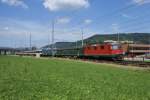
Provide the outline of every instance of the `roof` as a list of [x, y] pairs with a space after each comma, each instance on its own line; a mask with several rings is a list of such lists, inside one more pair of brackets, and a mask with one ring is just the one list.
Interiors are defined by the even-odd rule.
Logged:
[[148, 44], [129, 44], [130, 47], [146, 47], [150, 48], [150, 45]]
[[0, 50], [14, 50], [14, 48], [6, 47], [0, 47]]
[[105, 43], [101, 44], [97, 44], [87, 45], [88, 46], [95, 46], [108, 45], [118, 45], [120, 43]]
[[131, 53], [150, 53], [150, 50], [130, 50]]

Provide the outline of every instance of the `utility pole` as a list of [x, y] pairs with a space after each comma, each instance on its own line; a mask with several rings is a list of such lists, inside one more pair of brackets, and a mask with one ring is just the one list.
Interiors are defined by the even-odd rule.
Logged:
[[54, 39], [55, 27], [55, 20], [53, 20], [52, 23], [52, 38], [51, 36], [52, 40], [52, 45], [51, 49], [52, 53], [52, 57], [54, 57]]
[[[149, 55], [150, 57], [150, 47], [149, 46], [149, 50], [148, 56]], [[148, 37], [149, 41], [149, 45], [150, 46], [150, 40], [150, 36]]]
[[31, 41], [32, 41], [31, 32], [30, 35], [29, 43], [30, 47], [30, 50], [32, 50], [32, 46]]
[[81, 29], [82, 35], [82, 48], [84, 45], [84, 41], [83, 38], [84, 40], [83, 35], [84, 35], [83, 28]]
[[78, 41], [76, 41], [76, 48], [78, 48]]
[[118, 31], [117, 35], [118, 33], [118, 43], [120, 43], [120, 35]]
[[27, 47], [26, 42], [26, 35], [25, 33], [24, 40], [24, 48], [26, 48]]

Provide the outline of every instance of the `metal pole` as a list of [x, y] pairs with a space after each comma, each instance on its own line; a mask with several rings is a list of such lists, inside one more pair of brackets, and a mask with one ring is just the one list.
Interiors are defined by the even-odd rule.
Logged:
[[135, 45], [133, 36], [135, 35], [131, 33], [131, 37], [133, 42], [132, 45], [132, 61], [134, 61], [134, 53], [133, 50], [134, 52], [134, 47], [133, 46]]
[[120, 43], [120, 35], [118, 31], [118, 43]]
[[[149, 46], [150, 44], [150, 35], [149, 37]], [[149, 55], [150, 53], [150, 46], [149, 48]]]
[[82, 33], [82, 48], [84, 45], [84, 41], [83, 38], [84, 40], [83, 36], [84, 32], [83, 34], [83, 28], [81, 29]]
[[55, 21], [53, 19], [52, 24], [52, 48], [51, 46], [52, 53], [52, 57], [54, 57], [54, 35], [55, 29], [54, 31], [55, 26], [53, 25], [55, 25]]
[[78, 48], [78, 41], [76, 41], [76, 48]]
[[30, 50], [32, 50], [31, 44], [32, 46], [31, 41], [31, 32], [30, 34], [30, 43], [29, 41], [30, 45]]

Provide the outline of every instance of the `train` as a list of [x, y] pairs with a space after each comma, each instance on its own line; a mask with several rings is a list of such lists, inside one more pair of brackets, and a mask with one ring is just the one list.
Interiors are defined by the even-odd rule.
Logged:
[[82, 47], [72, 48], [60, 48], [62, 49], [58, 48], [59, 49], [53, 48], [54, 49], [48, 48], [43, 48], [42, 53], [43, 56], [48, 56], [63, 57], [67, 57], [82, 58], [100, 59], [114, 59], [112, 60], [122, 59], [125, 53], [124, 52], [122, 49], [120, 44], [118, 43], [105, 43], [101, 44], [96, 44], [86, 45]]

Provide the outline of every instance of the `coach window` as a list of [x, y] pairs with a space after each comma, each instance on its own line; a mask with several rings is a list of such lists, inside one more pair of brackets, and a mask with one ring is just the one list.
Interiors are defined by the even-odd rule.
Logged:
[[94, 46], [94, 50], [97, 50], [97, 48], [98, 47]]
[[104, 49], [104, 46], [101, 46], [101, 49]]

